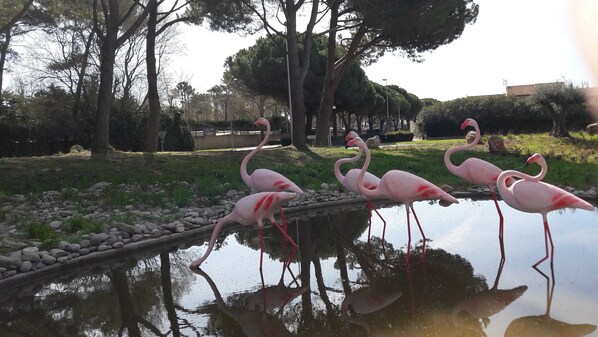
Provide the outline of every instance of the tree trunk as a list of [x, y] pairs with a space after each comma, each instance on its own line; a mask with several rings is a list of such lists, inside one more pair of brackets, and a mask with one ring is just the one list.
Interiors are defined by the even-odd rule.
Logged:
[[330, 9], [330, 20], [327, 50], [326, 72], [324, 82], [324, 86], [319, 111], [319, 115], [316, 130], [316, 139], [314, 145], [317, 146], [328, 146], [328, 141], [327, 143], [330, 116], [334, 105], [334, 97], [339, 81], [335, 81], [336, 42], [338, 15], [339, 6], [342, 1], [338, 0], [334, 1]]
[[292, 143], [298, 150], [303, 151], [309, 150], [306, 144], [305, 125], [305, 113], [304, 98], [303, 81], [301, 77], [301, 71], [299, 61], [298, 49], [296, 32], [290, 30], [287, 34], [288, 48], [288, 57], [290, 76], [292, 116]]
[[4, 68], [8, 51], [9, 44], [11, 39], [11, 31], [12, 30], [8, 29], [3, 33], [5, 37], [5, 42], [2, 46], [2, 47], [0, 51], [0, 102], [2, 102], [3, 75], [4, 69]]
[[[356, 56], [357, 43], [352, 43], [344, 56], [344, 60], [340, 61], [336, 61], [336, 34], [338, 15], [338, 7], [343, 1], [336, 0], [331, 9], [330, 30], [327, 49], [327, 62], [325, 79], [319, 114], [323, 118], [317, 119], [320, 121], [317, 126], [316, 135], [316, 144], [319, 146], [325, 146], [329, 127], [330, 117], [334, 103], [334, 96], [351, 62]], [[366, 31], [365, 26], [361, 25], [358, 29], [353, 38], [359, 41], [365, 35]]]
[[[115, 57], [117, 48], [125, 42], [136, 31], [147, 16], [148, 12], [147, 6], [143, 12], [137, 17], [131, 26], [119, 36], [120, 28], [121, 23], [130, 17], [134, 11], [132, 7], [127, 10], [125, 16], [121, 18], [120, 11], [120, 6], [121, 2], [117, 0], [108, 0], [107, 5], [103, 0], [101, 5], [105, 26], [105, 32], [103, 35], [98, 25], [99, 16], [97, 12], [98, 8], [97, 0], [94, 0], [93, 4], [94, 22], [96, 29], [96, 33], [100, 42], [100, 83], [98, 91], [98, 100], [94, 135], [91, 150], [93, 158], [103, 159], [107, 156], [109, 145], [109, 130], [111, 106], [113, 101], [112, 85], [114, 72]], [[138, 6], [134, 2], [131, 6]]]
[[147, 6], [150, 6], [147, 26], [146, 47], [146, 64], [147, 70], [148, 92], [149, 111], [148, 124], [144, 149], [145, 152], [154, 152], [158, 151], [158, 144], [161, 108], [159, 99], [158, 88], [158, 82], [156, 65], [155, 46], [156, 36], [157, 14], [158, 6], [156, 0], [151, 0]]
[[[570, 135], [567, 130], [565, 126], [564, 119], [565, 115], [564, 111], [556, 112], [553, 115], [553, 125], [552, 129], [551, 136], [556, 137], [562, 138], [566, 137], [570, 137]], [[564, 108], [558, 108], [556, 109], [564, 110]]]
[[337, 114], [336, 109], [333, 109], [332, 116], [332, 121], [333, 133], [336, 137], [338, 135], [338, 131]]
[[91, 148], [93, 158], [105, 158], [107, 154], [109, 145], [109, 127], [111, 107], [113, 101], [112, 88], [116, 48], [116, 32], [111, 32], [107, 29], [107, 34], [103, 42], [100, 47], [100, 82], [99, 86], [94, 139]]
[[91, 51], [91, 44], [93, 41], [95, 34], [94, 29], [91, 29], [85, 45], [85, 49], [83, 55], [80, 72], [79, 71], [76, 87], [73, 107], [72, 114], [75, 119], [77, 118], [79, 113], [81, 109], [81, 98], [84, 84], [85, 76], [88, 64], [89, 55]]
[[169, 256], [169, 252], [164, 252], [160, 254], [160, 270], [162, 290], [164, 305], [170, 325], [170, 329], [173, 337], [181, 337], [180, 327], [176, 311], [176, 307], [173, 295], [171, 275], [171, 268]]

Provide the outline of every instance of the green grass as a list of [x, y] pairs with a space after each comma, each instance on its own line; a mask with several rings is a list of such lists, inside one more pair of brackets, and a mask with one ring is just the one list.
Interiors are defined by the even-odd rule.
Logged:
[[28, 239], [33, 239], [41, 242], [42, 248], [49, 247], [55, 247], [59, 243], [60, 239], [55, 231], [48, 226], [44, 224], [37, 222], [28, 222], [23, 225], [22, 231]]
[[96, 233], [103, 232], [104, 228], [103, 224], [99, 221], [93, 219], [89, 219], [84, 216], [80, 214], [76, 214], [76, 215], [65, 220], [62, 226], [62, 228], [65, 233], [70, 235], [80, 233], [78, 234]]
[[[150, 155], [141, 153], [117, 153], [108, 161], [94, 161], [87, 157], [70, 155], [28, 158], [0, 158], [0, 195], [30, 194], [33, 199], [36, 194], [48, 190], [59, 190], [67, 198], [72, 195], [70, 188], [84, 189], [100, 181], [113, 183], [104, 191], [103, 200], [106, 205], [118, 207], [141, 201], [160, 207], [167, 201], [180, 207], [186, 205], [192, 196], [198, 194], [216, 202], [228, 188], [249, 191], [242, 181], [239, 172], [240, 164], [247, 151], [201, 151], [181, 153], [159, 153]], [[493, 155], [487, 152], [487, 146], [478, 146], [473, 150], [456, 153], [452, 161], [457, 164], [469, 157], [477, 157], [491, 162], [504, 169], [515, 169], [530, 173], [537, 173], [537, 166], [524, 167], [525, 158], [535, 152], [543, 153], [548, 163], [548, 174], [544, 180], [552, 184], [586, 188], [598, 185], [598, 136], [590, 136], [584, 133], [572, 133], [573, 139], [557, 139], [545, 134], [508, 135], [504, 139], [509, 153], [505, 155]], [[392, 169], [406, 170], [438, 184], [449, 184], [455, 187], [467, 187], [469, 184], [450, 174], [443, 165], [443, 154], [449, 147], [466, 144], [463, 138], [455, 139], [415, 141], [372, 151], [371, 172], [378, 175]], [[278, 171], [291, 179], [304, 189], [319, 189], [322, 183], [337, 184], [332, 167], [337, 159], [354, 155], [356, 149], [332, 148], [313, 148], [311, 152], [298, 152], [291, 147], [263, 150], [256, 154], [249, 164], [248, 171], [263, 167]], [[149, 190], [130, 192], [121, 190], [117, 186], [122, 183], [144, 185], [159, 183], [170, 185], [164, 193], [155, 193]], [[351, 167], [360, 167], [362, 161], [353, 165], [342, 166], [343, 173]], [[197, 185], [197, 190], [192, 188], [193, 184]], [[487, 135], [482, 138], [487, 143]]]

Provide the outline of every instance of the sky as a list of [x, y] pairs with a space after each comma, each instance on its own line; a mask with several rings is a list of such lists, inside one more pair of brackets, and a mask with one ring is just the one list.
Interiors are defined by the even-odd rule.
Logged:
[[[509, 85], [517, 85], [548, 82], [565, 79], [579, 85], [585, 82], [594, 87], [595, 83], [590, 74], [577, 45], [571, 25], [567, 0], [475, 0], [481, 6], [476, 23], [467, 26], [460, 38], [431, 52], [424, 53], [424, 62], [415, 63], [397, 54], [387, 54], [376, 63], [364, 69], [369, 79], [381, 84], [385, 83], [398, 85], [421, 98], [435, 98], [443, 101], [462, 97], [505, 93], [504, 81]], [[225, 58], [235, 54], [238, 50], [251, 46], [255, 40], [254, 36], [245, 37], [234, 34], [218, 33], [197, 26], [181, 26], [184, 55], [174, 56], [170, 67], [178, 76], [177, 80], [187, 80], [199, 92], [204, 92], [221, 81]]]

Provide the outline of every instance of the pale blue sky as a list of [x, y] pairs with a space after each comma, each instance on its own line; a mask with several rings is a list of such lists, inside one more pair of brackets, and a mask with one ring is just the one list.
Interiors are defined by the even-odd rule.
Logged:
[[[423, 63], [416, 63], [396, 55], [386, 55], [375, 64], [364, 69], [371, 80], [384, 84], [383, 78], [388, 79], [388, 84], [396, 84], [422, 98], [429, 97], [445, 100], [468, 96], [505, 93], [503, 80], [507, 80], [509, 85], [549, 82], [565, 78], [579, 84], [586, 81], [593, 87], [594, 83], [581, 56], [571, 29], [567, 0], [475, 0], [480, 6], [480, 12], [476, 23], [467, 27], [461, 37], [452, 43], [427, 54]], [[255, 37], [242, 37], [232, 34], [214, 33], [198, 27], [181, 27], [184, 33], [182, 40], [187, 46], [186, 55], [176, 57], [170, 68], [183, 80], [188, 80], [200, 93], [220, 82], [225, 58], [253, 44]]]

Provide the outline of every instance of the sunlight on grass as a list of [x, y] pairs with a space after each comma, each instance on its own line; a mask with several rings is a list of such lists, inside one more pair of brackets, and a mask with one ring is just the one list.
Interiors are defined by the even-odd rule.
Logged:
[[[169, 201], [179, 206], [186, 205], [194, 193], [215, 201], [229, 189], [250, 192], [240, 178], [239, 165], [249, 151], [200, 151], [176, 153], [162, 152], [150, 155], [141, 153], [119, 153], [115, 159], [105, 162], [98, 162], [85, 157], [54, 156], [26, 158], [0, 158], [0, 194], [5, 196], [13, 194], [35, 195], [48, 190], [60, 191], [67, 200], [76, 194], [71, 189], [85, 189], [98, 182], [108, 182], [113, 184], [105, 190], [102, 196], [105, 205], [124, 206], [134, 201], [146, 202], [158, 207]], [[522, 168], [525, 158], [535, 152], [541, 153], [547, 158], [549, 169], [546, 181], [555, 184], [589, 188], [598, 185], [598, 135], [591, 136], [583, 132], [572, 132], [572, 139], [553, 138], [547, 134], [536, 134], [508, 135], [503, 137], [508, 153], [504, 155], [493, 155], [488, 152], [487, 135], [482, 136], [485, 145], [479, 145], [470, 150], [457, 153], [453, 156], [453, 162], [457, 164], [470, 157], [477, 157], [491, 162], [504, 169], [511, 168], [536, 173], [537, 167]], [[356, 148], [346, 149], [342, 146], [331, 148], [312, 148], [310, 152], [299, 152], [292, 147], [262, 149], [249, 161], [248, 168], [249, 173], [258, 168], [268, 168], [283, 174], [301, 187], [318, 190], [323, 183], [339, 187], [333, 172], [333, 164], [337, 159], [355, 156]], [[451, 147], [466, 144], [464, 136], [456, 139], [424, 140], [397, 143], [372, 152], [372, 161], [369, 171], [380, 176], [392, 169], [404, 170], [421, 176], [436, 184], [448, 183], [457, 187], [468, 187], [467, 183], [451, 175], [444, 166], [443, 157], [446, 150]], [[142, 189], [134, 193], [116, 188], [120, 184], [151, 185], [157, 183], [176, 186], [179, 181], [197, 185], [197, 190], [192, 190], [183, 185], [160, 193]], [[346, 172], [351, 168], [360, 168], [363, 163], [363, 158], [356, 163], [344, 165], [341, 171]]]

